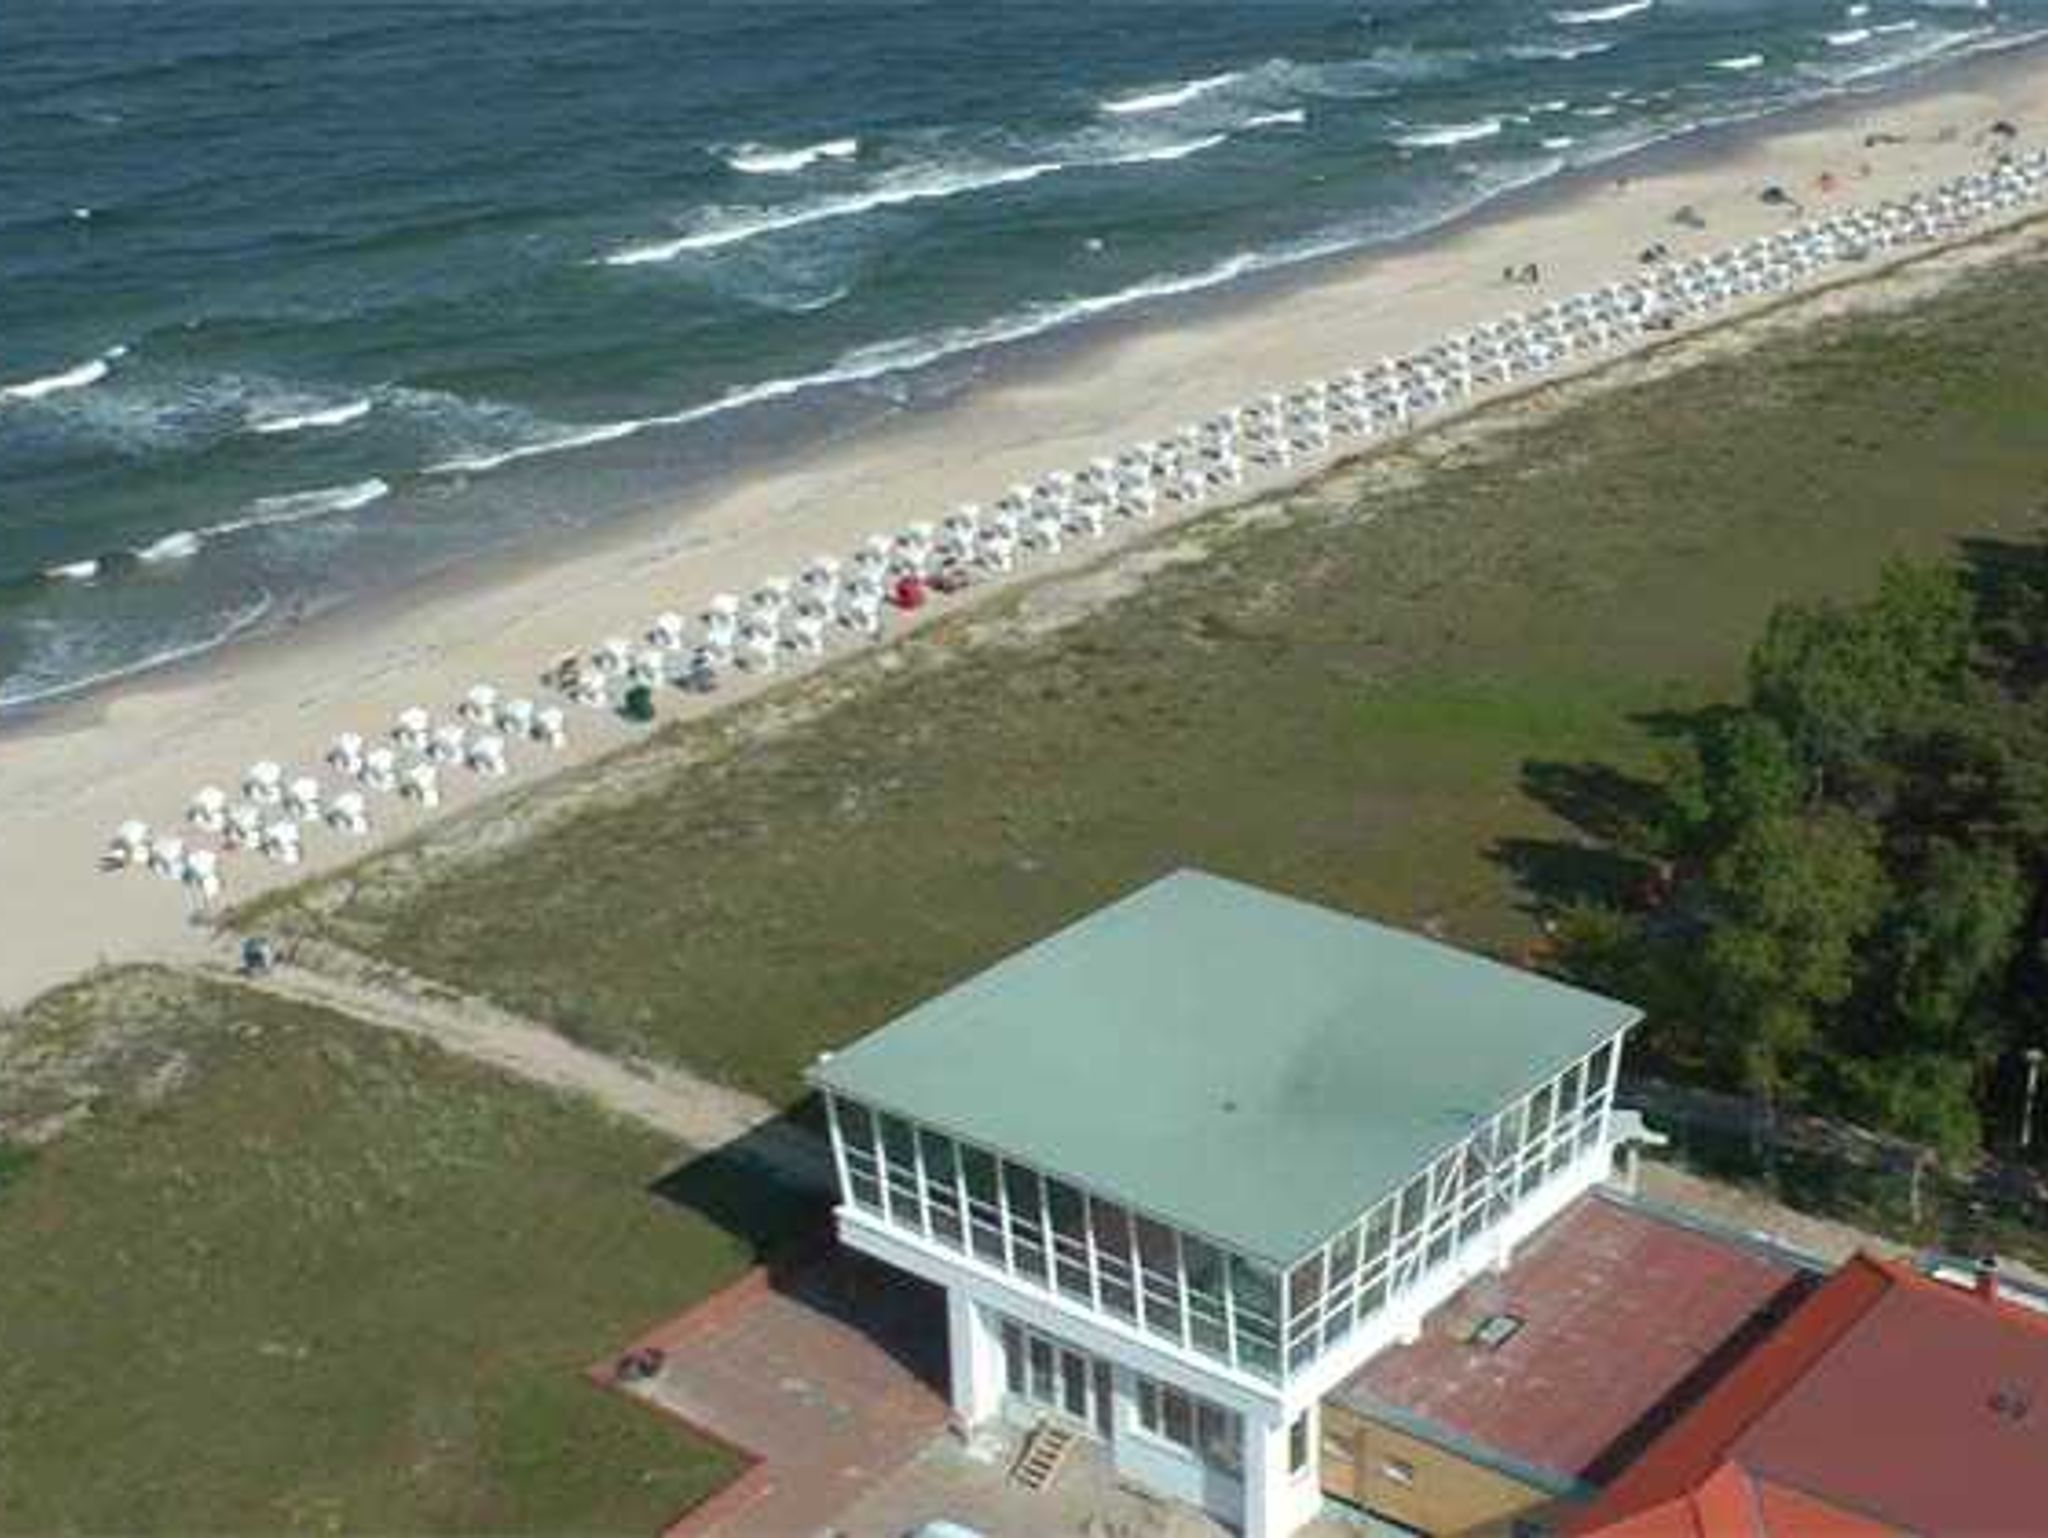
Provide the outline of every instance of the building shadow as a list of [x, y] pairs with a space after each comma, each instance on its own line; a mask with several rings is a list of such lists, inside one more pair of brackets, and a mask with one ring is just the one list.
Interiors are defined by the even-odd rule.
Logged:
[[1595, 1486], [1606, 1486], [1633, 1465], [1672, 1425], [1722, 1381], [1820, 1285], [1827, 1273], [1813, 1272], [1790, 1279], [1638, 1419], [1618, 1435], [1589, 1462], [1579, 1477]]
[[832, 1229], [833, 1183], [830, 1149], [814, 1101], [808, 1101], [717, 1149], [695, 1155], [659, 1176], [649, 1187], [650, 1195], [711, 1223], [745, 1245], [756, 1267], [756, 1282], [866, 1338], [939, 1397], [948, 1395], [945, 1298], [938, 1288], [839, 1246]]

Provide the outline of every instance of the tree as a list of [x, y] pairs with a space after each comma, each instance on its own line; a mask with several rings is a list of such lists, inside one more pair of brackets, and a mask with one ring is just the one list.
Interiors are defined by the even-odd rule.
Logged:
[[2030, 890], [2012, 853], [1995, 845], [1971, 847], [1943, 839], [1933, 845], [1916, 878], [1902, 889], [1890, 928], [1891, 999], [1878, 1002], [1890, 1006], [1872, 1012], [1892, 1025], [1885, 1045], [1953, 1054], [1979, 1065], [1995, 1047], [1986, 1019], [2018, 949], [2030, 902]]
[[1968, 593], [1952, 573], [1894, 564], [1885, 567], [1877, 597], [1864, 606], [1786, 605], [1774, 612], [1749, 664], [1752, 705], [1780, 727], [1809, 769], [1814, 794], [1823, 794], [1868, 757], [1881, 738], [1961, 685], [1970, 659], [1972, 614]]
[[1760, 819], [1794, 813], [1805, 799], [1809, 777], [1791, 741], [1775, 721], [1751, 709], [1723, 712], [1704, 725], [1691, 754], [1674, 765], [1666, 794], [1682, 825], [1674, 841], [1680, 852], [1697, 856], [1724, 847], [1741, 830]]
[[1766, 1097], [1776, 1098], [1819, 1033], [1819, 1010], [1845, 1000], [1855, 988], [1857, 947], [1883, 913], [1887, 886], [1874, 831], [1848, 812], [1826, 807], [1807, 815], [1768, 815], [1743, 828], [1709, 868], [1713, 922], [1702, 953], [1717, 1005], [1729, 1024], [1743, 1079]]

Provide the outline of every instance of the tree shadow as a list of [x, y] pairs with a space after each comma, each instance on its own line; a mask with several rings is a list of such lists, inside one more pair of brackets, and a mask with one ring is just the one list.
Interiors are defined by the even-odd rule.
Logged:
[[2048, 540], [2016, 541], [1972, 537], [1961, 541], [1962, 579], [1980, 618], [1979, 630], [1997, 665], [2018, 683], [2034, 688], [2048, 682]]
[[[1523, 909], [1541, 917], [1584, 902], [1624, 908], [1640, 905], [1657, 874], [1663, 833], [1674, 824], [1674, 808], [1667, 788], [1657, 780], [1608, 763], [1530, 759], [1520, 767], [1521, 793], [1574, 830], [1577, 836], [1553, 839], [1511, 838], [1498, 841], [1488, 851], [1489, 858], [1509, 871], [1524, 895]], [[1659, 743], [1696, 746], [1706, 741], [1736, 710], [1717, 704], [1692, 710], [1645, 711], [1630, 718], [1633, 724]]]
[[1623, 907], [1632, 903], [1655, 871], [1649, 862], [1590, 844], [1564, 839], [1507, 838], [1495, 841], [1487, 850], [1488, 858], [1509, 871], [1524, 896], [1523, 910], [1539, 917], [1551, 915], [1577, 904]]

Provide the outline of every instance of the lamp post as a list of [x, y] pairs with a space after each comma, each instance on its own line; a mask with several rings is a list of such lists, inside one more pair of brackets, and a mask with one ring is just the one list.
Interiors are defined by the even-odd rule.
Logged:
[[2044, 1050], [2038, 1046], [2025, 1049], [2024, 1056], [2027, 1065], [2019, 1146], [2023, 1152], [2031, 1146], [2035, 1102], [2044, 1055]]

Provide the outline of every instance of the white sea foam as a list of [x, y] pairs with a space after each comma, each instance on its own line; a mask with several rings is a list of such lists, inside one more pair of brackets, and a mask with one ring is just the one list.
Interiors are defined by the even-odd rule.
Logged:
[[1874, 25], [1870, 30], [1877, 35], [1890, 35], [1918, 30], [1919, 24], [1917, 19], [1902, 20]]
[[150, 564], [187, 559], [197, 554], [202, 542], [201, 533], [189, 530], [179, 530], [159, 538], [133, 552], [139, 561]]
[[725, 157], [725, 162], [731, 169], [747, 174], [790, 174], [823, 160], [843, 161], [855, 158], [859, 151], [859, 139], [852, 137], [843, 137], [792, 149], [780, 149], [759, 145], [741, 145]]
[[1619, 3], [1594, 8], [1551, 11], [1550, 19], [1559, 25], [1574, 26], [1598, 24], [1620, 20], [1651, 10], [1656, 0], [1623, 0]]
[[224, 617], [224, 621], [215, 631], [194, 641], [168, 646], [122, 665], [40, 687], [0, 691], [0, 711], [49, 702], [199, 656], [228, 642], [261, 622], [274, 606], [274, 597], [266, 590], [251, 604]]
[[1259, 113], [1247, 118], [1236, 126], [1239, 131], [1278, 126], [1300, 126], [1305, 124], [1307, 116], [1305, 109], [1297, 109]]
[[[1951, 29], [1913, 27], [1910, 31], [1889, 23], [1897, 37], [1890, 45], [1848, 56], [1853, 62], [1836, 63], [1816, 62], [1804, 66], [1804, 71], [1840, 87], [1901, 72], [1949, 55], [1973, 53], [1987, 46], [1994, 48], [2019, 45], [2028, 39], [2019, 35], [2000, 38], [1991, 26]], [[1873, 27], [1873, 33], [1886, 33], [1886, 26]]]
[[849, 352], [825, 370], [741, 387], [720, 398], [671, 413], [595, 425], [501, 450], [464, 456], [428, 466], [426, 474], [482, 474], [514, 463], [624, 439], [652, 429], [685, 426], [735, 411], [830, 386], [858, 384], [918, 369], [954, 356], [1024, 340], [1147, 301], [1183, 295], [1218, 286], [1257, 271], [1340, 251], [1354, 242], [1334, 238], [1273, 252], [1244, 252], [1197, 272], [1157, 277], [1112, 293], [1041, 304], [979, 326], [966, 326], [884, 342]]
[[1619, 109], [1615, 104], [1609, 103], [1574, 109], [1574, 115], [1589, 118], [1601, 118], [1611, 116], [1617, 113]]
[[117, 346], [92, 359], [60, 372], [0, 388], [0, 401], [34, 401], [59, 393], [88, 387], [104, 379], [111, 371], [111, 363], [127, 353], [126, 346]]
[[277, 495], [256, 499], [247, 515], [213, 525], [199, 531], [202, 539], [211, 539], [251, 529], [297, 523], [355, 510], [380, 500], [389, 494], [390, 486], [380, 478], [372, 477], [358, 482], [297, 493]]
[[1616, 46], [1612, 39], [1569, 44], [1533, 44], [1512, 46], [1508, 50], [1509, 56], [1522, 60], [1569, 62], [1576, 59], [1606, 53]]
[[459, 474], [487, 472], [523, 460], [619, 440], [661, 423], [661, 417], [612, 422], [570, 432], [559, 437], [529, 443], [494, 452], [464, 456], [427, 466], [427, 474]]
[[1177, 161], [1223, 144], [1230, 136], [1226, 133], [1215, 133], [1195, 139], [1132, 152], [1104, 163], [1114, 165], [1128, 165], [1157, 162]]
[[1490, 117], [1474, 121], [1421, 128], [1397, 135], [1394, 142], [1404, 148], [1433, 148], [1454, 146], [1490, 138], [1499, 134], [1504, 126], [1498, 117]]
[[100, 564], [97, 559], [87, 558], [50, 567], [43, 573], [47, 580], [75, 582], [91, 580], [99, 574]]
[[1223, 143], [1228, 135], [1219, 133], [1188, 141], [1124, 150], [1105, 155], [1002, 166], [914, 171], [863, 192], [778, 208], [749, 210], [696, 231], [666, 240], [625, 247], [595, 260], [604, 266], [625, 267], [667, 262], [685, 254], [729, 247], [771, 234], [857, 216], [881, 209], [946, 199], [1005, 186], [1018, 185], [1069, 170], [1125, 166], [1181, 159]]
[[1746, 72], [1762, 67], [1766, 59], [1760, 52], [1742, 55], [1727, 57], [1712, 61], [1712, 68], [1730, 72]]
[[365, 396], [336, 406], [280, 416], [254, 419], [249, 424], [250, 430], [258, 434], [269, 435], [287, 434], [303, 430], [344, 425], [362, 419], [372, 410], [373, 402]]
[[1232, 71], [1193, 80], [1172, 87], [1103, 101], [1099, 109], [1106, 113], [1119, 116], [1142, 115], [1173, 109], [1230, 84], [1242, 77], [1242, 72]]
[[1575, 137], [1568, 135], [1547, 136], [1541, 140], [1541, 147], [1548, 150], [1561, 150], [1573, 146], [1576, 142]]
[[1868, 41], [1873, 34], [1873, 29], [1866, 27], [1858, 27], [1824, 34], [1825, 40], [1830, 47], [1852, 47]]

